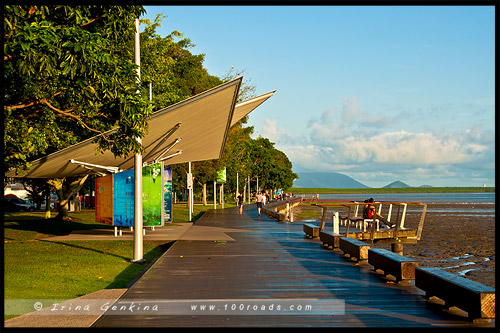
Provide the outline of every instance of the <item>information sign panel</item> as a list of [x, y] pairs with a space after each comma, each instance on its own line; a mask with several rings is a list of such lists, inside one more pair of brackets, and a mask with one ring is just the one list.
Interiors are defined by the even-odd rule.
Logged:
[[135, 177], [133, 169], [122, 172], [113, 174], [113, 225], [118, 226], [134, 226], [134, 181]]
[[218, 171], [217, 174], [217, 183], [225, 183], [226, 181], [226, 168], [223, 169]]
[[161, 217], [162, 213], [162, 176], [161, 163], [154, 164], [143, 167], [142, 171], [143, 209], [143, 226], [162, 226], [162, 221]]
[[97, 177], [95, 180], [95, 191], [96, 195], [95, 206], [95, 219], [97, 223], [113, 224], [113, 175], [108, 175], [103, 177]]
[[172, 168], [169, 166], [164, 166], [163, 171], [163, 219], [164, 223], [169, 223], [173, 221], [173, 211], [172, 202], [173, 204], [172, 195], [173, 197], [172, 188]]

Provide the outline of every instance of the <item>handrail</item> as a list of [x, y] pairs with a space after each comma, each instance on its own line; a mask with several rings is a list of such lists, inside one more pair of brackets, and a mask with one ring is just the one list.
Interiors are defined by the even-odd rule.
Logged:
[[[427, 204], [423, 204], [422, 202], [408, 201], [378, 201], [369, 203], [370, 204], [379, 206], [379, 214], [382, 205], [389, 205], [389, 211], [388, 222], [390, 220], [392, 209], [392, 205], [398, 206], [395, 226], [393, 233], [393, 237], [396, 241], [400, 230], [404, 229], [404, 223], [406, 215], [406, 209], [408, 205], [414, 205], [423, 206], [423, 209], [417, 230], [416, 239], [420, 240], [422, 233], [423, 225], [426, 213]], [[351, 218], [352, 207], [356, 206], [357, 209], [360, 205], [369, 204], [365, 202], [353, 201], [329, 201], [326, 203], [313, 203], [313, 205], [323, 209], [323, 216], [326, 215], [325, 209], [329, 207], [341, 206], [348, 208], [348, 219]], [[371, 237], [373, 241], [375, 229], [375, 223], [376, 218], [374, 218], [372, 224]], [[345, 237], [348, 237], [350, 223], [346, 223]], [[403, 212], [401, 213], [401, 207], [403, 207]], [[400, 220], [401, 215], [401, 221]]]

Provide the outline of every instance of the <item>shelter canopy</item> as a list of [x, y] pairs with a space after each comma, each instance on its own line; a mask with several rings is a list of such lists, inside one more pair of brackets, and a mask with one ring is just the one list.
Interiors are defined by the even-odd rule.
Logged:
[[[216, 159], [222, 156], [228, 132], [230, 127], [269, 98], [274, 92], [268, 93], [236, 105], [236, 100], [242, 80], [240, 77], [180, 102], [155, 112], [148, 121], [148, 134], [142, 138], [142, 144], [145, 149], [143, 153], [143, 165], [165, 160], [170, 164]], [[134, 168], [134, 154], [125, 158], [117, 157], [111, 152], [97, 153], [97, 144], [92, 142], [96, 138], [93, 137], [32, 162], [32, 166], [24, 175], [16, 176], [15, 170], [6, 171], [5, 177], [42, 178], [59, 178], [96, 173], [115, 172]]]

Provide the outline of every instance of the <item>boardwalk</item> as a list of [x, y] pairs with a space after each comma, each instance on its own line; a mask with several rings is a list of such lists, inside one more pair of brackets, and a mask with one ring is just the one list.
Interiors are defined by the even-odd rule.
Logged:
[[[185, 237], [179, 240], [123, 295], [117, 304], [139, 304], [141, 300], [162, 300], [172, 305], [177, 314], [148, 312], [143, 315], [132, 314], [118, 315], [109, 310], [92, 327], [220, 327], [224, 326], [285, 327], [327, 326], [334, 327], [472, 327], [471, 323], [458, 316], [440, 311], [423, 299], [422, 292], [411, 284], [399, 285], [389, 284], [371, 269], [369, 264], [356, 264], [342, 257], [340, 253], [324, 249], [319, 241], [305, 238], [301, 223], [279, 223], [264, 216], [258, 218], [256, 208], [251, 204], [240, 217], [233, 208], [208, 212], [188, 231], [201, 237]], [[259, 300], [284, 306], [291, 302], [305, 300], [320, 300], [345, 304], [344, 312], [320, 313], [296, 312], [292, 314], [254, 314], [246, 311], [243, 316], [234, 311], [227, 311], [232, 305], [253, 304]], [[189, 304], [217, 304], [217, 309], [206, 314], [190, 313]]]

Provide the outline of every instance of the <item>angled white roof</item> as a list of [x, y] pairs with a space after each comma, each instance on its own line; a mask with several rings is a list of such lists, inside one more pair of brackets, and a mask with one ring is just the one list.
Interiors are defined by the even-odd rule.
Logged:
[[240, 120], [260, 105], [264, 102], [274, 94], [276, 90], [273, 91], [248, 100], [237, 104], [234, 111], [233, 117], [231, 123], [231, 127]]
[[[236, 105], [236, 100], [242, 80], [241, 77], [153, 113], [148, 122], [148, 134], [141, 139], [145, 150], [142, 155], [144, 164], [156, 162], [165, 159], [170, 164], [216, 159], [221, 157], [224, 149], [225, 143], [230, 126], [242, 118], [270, 97], [273, 93], [269, 93]], [[128, 170], [134, 168], [134, 155], [130, 154], [127, 158], [115, 157], [112, 152], [96, 153], [97, 144], [93, 143], [93, 137], [32, 162], [32, 167], [24, 174], [17, 177], [36, 178], [60, 178], [113, 170]], [[16, 177], [15, 172], [11, 170], [6, 173], [5, 177]]]

